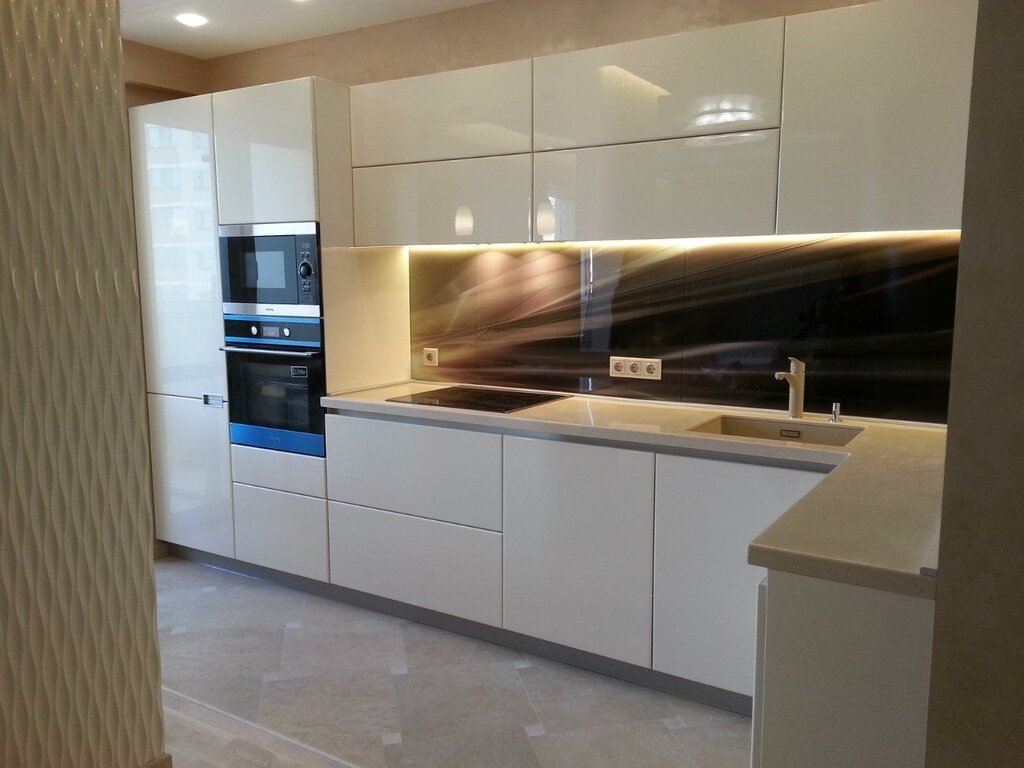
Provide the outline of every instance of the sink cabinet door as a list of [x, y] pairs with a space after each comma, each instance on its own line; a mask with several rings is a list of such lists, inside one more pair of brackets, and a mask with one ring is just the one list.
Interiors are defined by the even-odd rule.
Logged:
[[812, 471], [762, 466], [680, 456], [658, 455], [655, 503], [655, 556], [653, 669], [744, 695], [752, 695], [756, 646], [757, 587], [766, 570], [747, 564], [747, 548], [751, 541], [826, 476]]
[[650, 667], [653, 547], [653, 510], [654, 454], [630, 450], [515, 437], [504, 437], [504, 628], [641, 666]]

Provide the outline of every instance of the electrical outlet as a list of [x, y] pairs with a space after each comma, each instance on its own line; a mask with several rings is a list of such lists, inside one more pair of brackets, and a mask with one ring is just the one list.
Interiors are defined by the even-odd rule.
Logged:
[[422, 355], [422, 361], [424, 366], [435, 367], [439, 365], [439, 353], [438, 348], [423, 348]]
[[658, 380], [662, 379], [662, 360], [658, 358], [638, 358], [615, 356], [611, 356], [609, 363], [609, 375], [613, 377]]

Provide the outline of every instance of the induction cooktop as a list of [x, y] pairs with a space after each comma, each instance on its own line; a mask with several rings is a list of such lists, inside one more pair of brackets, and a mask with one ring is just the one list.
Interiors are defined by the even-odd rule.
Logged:
[[556, 400], [563, 399], [568, 395], [490, 389], [459, 386], [453, 386], [390, 398], [388, 402], [398, 402], [501, 413], [509, 413]]

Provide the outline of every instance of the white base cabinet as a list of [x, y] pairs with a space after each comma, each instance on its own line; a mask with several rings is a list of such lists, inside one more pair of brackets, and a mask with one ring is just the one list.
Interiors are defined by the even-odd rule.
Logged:
[[206, 406], [201, 399], [149, 394], [148, 398], [151, 436], [156, 539], [228, 557], [235, 557], [231, 487], [231, 469], [227, 407]]
[[502, 615], [501, 588], [501, 534], [332, 501], [329, 505], [330, 521], [331, 583], [490, 625], [500, 626]]
[[504, 437], [504, 625], [506, 629], [648, 668], [651, 662], [654, 454], [639, 451], [516, 437]]
[[236, 559], [325, 582], [329, 579], [328, 565], [327, 504], [324, 499], [236, 483], [233, 487], [235, 516]]
[[658, 455], [656, 471], [653, 669], [745, 695], [753, 694], [756, 641], [757, 588], [766, 570], [746, 564], [749, 543], [826, 476], [812, 471], [761, 466], [690, 457]]

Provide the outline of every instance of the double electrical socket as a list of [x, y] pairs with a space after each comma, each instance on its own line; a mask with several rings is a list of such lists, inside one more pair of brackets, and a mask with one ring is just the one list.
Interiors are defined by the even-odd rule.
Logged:
[[662, 360], [658, 358], [639, 358], [611, 356], [609, 363], [609, 375], [613, 377], [658, 380], [662, 379]]
[[439, 353], [438, 348], [423, 348], [422, 353], [422, 361], [424, 366], [435, 367], [439, 365]]

